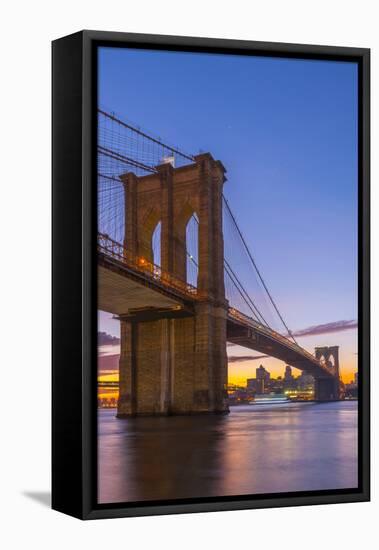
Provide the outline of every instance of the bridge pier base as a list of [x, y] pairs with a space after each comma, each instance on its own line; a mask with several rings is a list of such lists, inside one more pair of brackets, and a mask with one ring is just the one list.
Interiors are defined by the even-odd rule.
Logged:
[[315, 400], [320, 402], [335, 401], [340, 399], [340, 386], [338, 378], [332, 377], [334, 378], [315, 378]]
[[226, 323], [228, 305], [225, 298], [224, 275], [224, 255], [222, 225], [222, 190], [225, 179], [225, 168], [207, 152], [195, 157], [195, 162], [175, 169], [169, 164], [158, 165], [155, 173], [139, 177], [129, 173], [121, 176], [125, 189], [125, 230], [124, 247], [134, 256], [150, 264], [154, 262], [152, 240], [155, 226], [161, 221], [161, 266], [163, 271], [182, 282], [186, 292], [187, 270], [187, 257], [186, 230], [192, 215], [196, 214], [198, 221], [198, 271], [195, 297], [188, 295], [187, 299], [191, 306], [189, 316], [174, 318], [167, 313], [154, 312], [163, 317], [146, 320], [140, 311], [133, 315], [127, 310], [121, 316], [120, 394], [118, 408], [119, 416], [214, 413], [228, 412], [227, 395]]
[[120, 385], [120, 393], [118, 405], [118, 417], [153, 415], [215, 413], [228, 413], [226, 386], [227, 382], [226, 331], [226, 310], [222, 307], [217, 307], [207, 302], [195, 305], [195, 316], [176, 319], [164, 319], [142, 322], [121, 320], [121, 350], [119, 367]]

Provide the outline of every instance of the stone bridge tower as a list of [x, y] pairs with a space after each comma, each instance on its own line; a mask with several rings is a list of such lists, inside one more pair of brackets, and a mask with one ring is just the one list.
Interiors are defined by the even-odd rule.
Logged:
[[315, 378], [315, 399], [318, 401], [323, 401], [338, 400], [340, 396], [339, 360], [339, 346], [324, 346], [322, 347], [315, 347], [315, 353], [316, 359], [325, 361], [325, 364], [330, 370], [334, 377]]
[[158, 173], [140, 177], [132, 173], [122, 175], [125, 191], [125, 249], [134, 256], [153, 262], [152, 236], [157, 224], [161, 222], [161, 269], [186, 282], [186, 226], [194, 213], [198, 219], [198, 299], [194, 302], [192, 315], [176, 319], [162, 311], [151, 321], [135, 312], [126, 312], [121, 318], [120, 395], [117, 416], [168, 414], [219, 413], [228, 411], [226, 391], [227, 378], [226, 329], [227, 305], [224, 286], [224, 256], [222, 222], [222, 192], [225, 179], [225, 170], [221, 162], [214, 160], [209, 153], [197, 155], [193, 164], [175, 168], [170, 163], [157, 166]]

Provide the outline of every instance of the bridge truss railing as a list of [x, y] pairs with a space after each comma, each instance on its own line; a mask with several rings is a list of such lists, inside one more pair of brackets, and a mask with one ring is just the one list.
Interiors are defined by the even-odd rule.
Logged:
[[140, 256], [136, 256], [132, 254], [121, 244], [114, 240], [106, 234], [98, 233], [97, 246], [98, 252], [102, 253], [111, 258], [115, 259], [130, 268], [141, 273], [150, 279], [162, 285], [171, 290], [175, 290], [193, 299], [197, 297], [197, 288], [175, 277], [161, 268], [161, 267], [149, 261], [145, 258]]
[[288, 347], [299, 353], [303, 355], [308, 359], [315, 363], [320, 364], [316, 357], [306, 350], [300, 346], [296, 344], [284, 336], [266, 326], [259, 323], [250, 317], [235, 309], [231, 307], [229, 307], [228, 315], [236, 320], [248, 325], [269, 336], [277, 341], [279, 340]]
[[164, 143], [161, 138], [143, 130], [138, 126], [120, 118], [113, 113], [98, 108], [98, 156], [100, 171], [109, 175], [119, 174], [131, 170], [138, 176], [157, 172], [156, 166], [168, 160], [178, 167], [194, 161], [194, 156], [183, 151], [178, 147]]

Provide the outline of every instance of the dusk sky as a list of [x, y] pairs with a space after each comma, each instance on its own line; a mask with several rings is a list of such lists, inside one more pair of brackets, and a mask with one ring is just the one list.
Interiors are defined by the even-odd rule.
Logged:
[[[227, 168], [227, 179], [224, 192], [267, 283], [290, 328], [295, 332], [321, 325], [330, 326], [311, 330], [308, 335], [298, 335], [298, 343], [312, 352], [315, 345], [339, 345], [343, 379], [349, 382], [357, 368], [357, 189], [357, 65], [353, 63], [201, 54], [101, 48], [99, 56], [99, 105], [159, 136], [164, 140], [193, 154], [207, 150]], [[255, 369], [261, 362], [275, 376], [283, 374], [285, 364], [270, 358], [255, 360], [248, 357], [260, 354], [235, 346], [229, 346], [228, 356], [245, 356], [244, 360], [233, 360], [229, 368], [231, 381], [245, 383], [246, 378], [255, 376]], [[109, 314], [101, 313], [98, 329], [118, 337], [119, 327]], [[254, 283], [244, 280], [247, 290], [254, 293]], [[106, 349], [111, 354], [118, 351], [115, 347]]]

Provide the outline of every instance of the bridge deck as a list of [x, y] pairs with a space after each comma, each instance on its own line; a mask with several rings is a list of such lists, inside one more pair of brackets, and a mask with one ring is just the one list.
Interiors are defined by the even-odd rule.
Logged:
[[229, 311], [227, 325], [227, 340], [232, 343], [260, 352], [283, 361], [288, 364], [294, 367], [305, 371], [315, 377], [332, 377], [333, 373], [325, 366], [321, 364], [314, 356], [293, 342], [278, 333], [259, 324], [230, 307]]
[[113, 314], [120, 315], [124, 314], [131, 309], [148, 308], [167, 309], [179, 306], [183, 307], [187, 301], [181, 296], [156, 283], [149, 278], [137, 273], [132, 270], [127, 270], [118, 262], [111, 258], [104, 256], [99, 256], [98, 261], [98, 307], [104, 311], [112, 312]]

